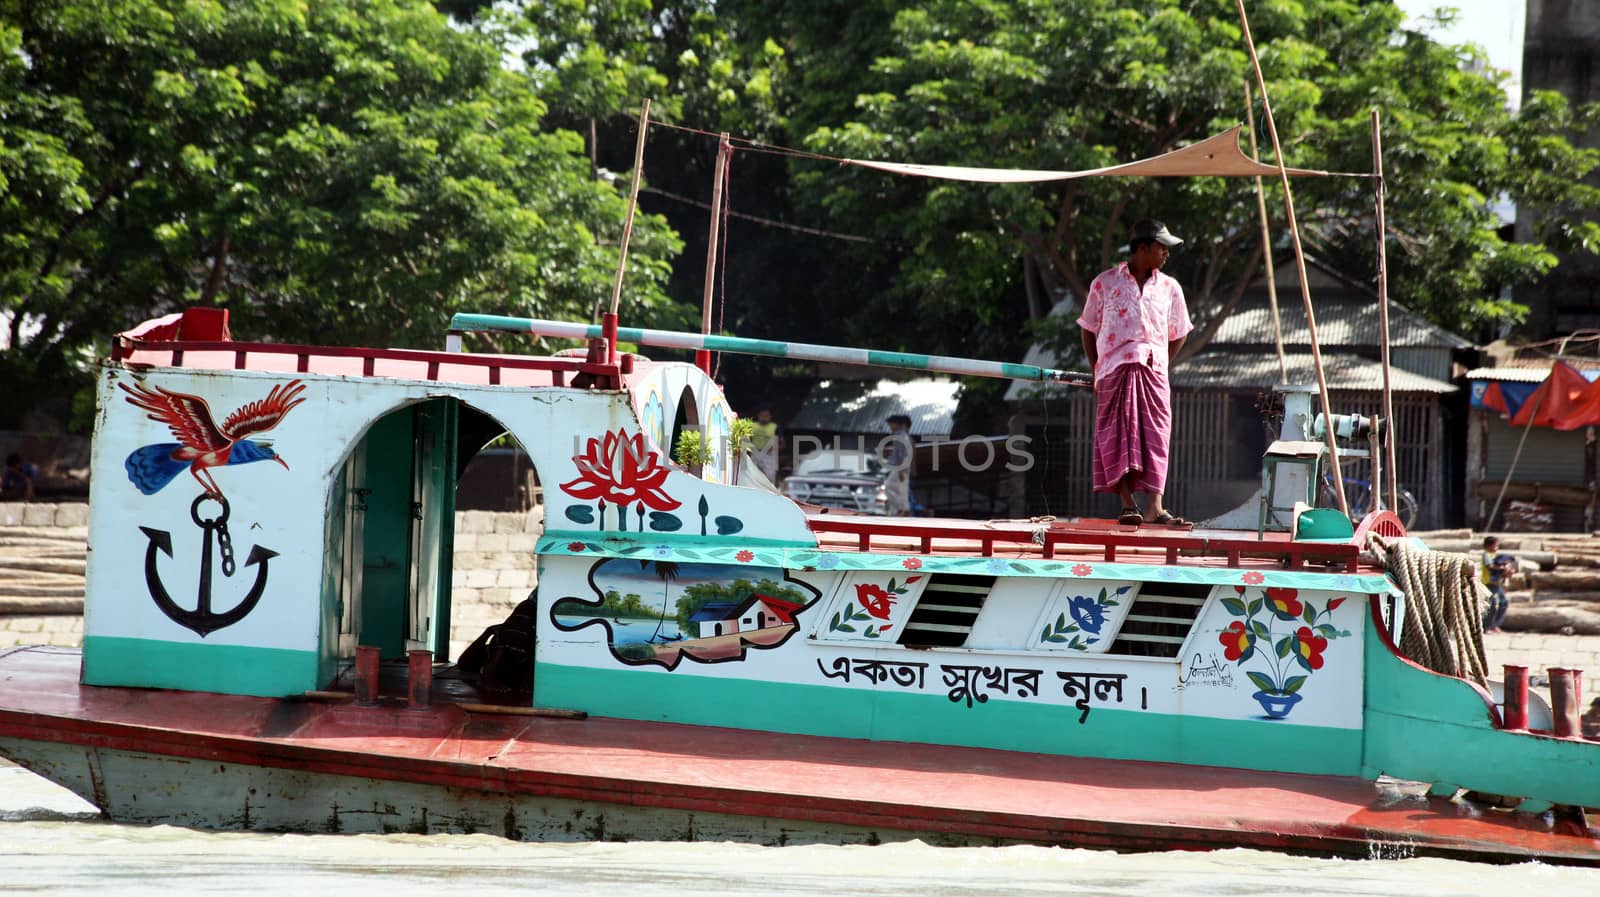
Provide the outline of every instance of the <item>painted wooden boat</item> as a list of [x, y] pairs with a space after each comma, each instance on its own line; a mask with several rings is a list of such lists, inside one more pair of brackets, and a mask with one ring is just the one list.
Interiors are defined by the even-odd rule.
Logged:
[[[1506, 728], [1494, 697], [1475, 684], [1418, 668], [1394, 648], [1409, 598], [1362, 553], [1368, 531], [1402, 535], [1393, 515], [1373, 514], [1347, 539], [1297, 539], [1292, 532], [1117, 527], [1112, 521], [883, 519], [813, 512], [743, 477], [737, 454], [716, 452], [698, 471], [674, 465], [666, 451], [678, 422], [697, 421], [718, 445], [735, 418], [718, 386], [698, 367], [610, 353], [544, 358], [236, 343], [218, 312], [195, 311], [125, 333], [100, 374], [82, 656], [31, 648], [0, 655], [0, 753], [72, 789], [118, 820], [291, 831], [490, 831], [523, 838], [735, 838], [768, 842], [934, 837], [945, 843], [1041, 842], [1136, 848], [1248, 845], [1360, 855], [1388, 853], [1600, 863], [1600, 835], [1580, 808], [1600, 806], [1600, 743]], [[546, 525], [533, 558], [539, 578], [531, 699], [496, 708], [448, 667], [453, 483], [463, 454], [504, 432], [529, 453], [546, 493]], [[370, 707], [328, 696], [351, 685], [361, 645], [415, 675], [365, 691]], [[1514, 812], [1453, 797], [1464, 789], [1521, 806]], [[535, 716], [548, 708], [584, 711], [585, 720]], [[647, 623], [622, 608], [660, 608]]]

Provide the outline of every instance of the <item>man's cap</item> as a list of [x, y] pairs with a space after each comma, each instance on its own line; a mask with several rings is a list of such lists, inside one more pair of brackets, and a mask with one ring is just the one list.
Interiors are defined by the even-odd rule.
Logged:
[[1133, 226], [1130, 233], [1129, 246], [1145, 241], [1156, 241], [1168, 247], [1175, 247], [1181, 245], [1184, 241], [1172, 234], [1162, 222], [1148, 218], [1137, 221]]

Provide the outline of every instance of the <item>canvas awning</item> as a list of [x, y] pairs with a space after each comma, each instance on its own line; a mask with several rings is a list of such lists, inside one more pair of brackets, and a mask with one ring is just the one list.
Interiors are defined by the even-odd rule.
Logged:
[[[1120, 165], [1080, 171], [1027, 170], [914, 164], [851, 159], [844, 159], [843, 163], [897, 174], [986, 183], [1034, 183], [1103, 176], [1184, 177], [1201, 176], [1244, 177], [1252, 176], [1275, 177], [1280, 172], [1277, 167], [1252, 160], [1244, 154], [1239, 145], [1239, 136], [1243, 126], [1237, 125], [1224, 132], [1165, 154]], [[1323, 177], [1335, 175], [1325, 171], [1295, 168], [1287, 168], [1288, 175]]]
[[1516, 427], [1531, 425], [1566, 431], [1592, 426], [1600, 426], [1600, 378], [1600, 371], [1581, 372], [1564, 362], [1557, 359], [1546, 377], [1536, 385], [1532, 383], [1494, 380], [1486, 383], [1480, 390], [1475, 382], [1472, 405], [1500, 412]]

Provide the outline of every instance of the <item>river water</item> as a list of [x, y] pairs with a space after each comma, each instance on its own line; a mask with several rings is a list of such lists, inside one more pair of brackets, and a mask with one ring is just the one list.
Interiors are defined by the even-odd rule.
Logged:
[[484, 835], [286, 835], [202, 832], [170, 827], [123, 826], [100, 821], [88, 805], [54, 785], [0, 760], [0, 894], [113, 897], [261, 894], [381, 897], [449, 894], [458, 897], [614, 897], [680, 897], [712, 893], [722, 897], [785, 897], [791, 895], [916, 895], [920, 897], [979, 897], [1034, 894], [1128, 897], [1262, 894], [1341, 897], [1477, 897], [1593, 897], [1600, 894], [1600, 871], [1541, 865], [1492, 866], [1437, 859], [1329, 860], [1244, 850], [1131, 854], [1040, 847], [938, 848], [915, 842], [867, 847], [762, 847], [721, 843], [631, 843], [525, 844]]

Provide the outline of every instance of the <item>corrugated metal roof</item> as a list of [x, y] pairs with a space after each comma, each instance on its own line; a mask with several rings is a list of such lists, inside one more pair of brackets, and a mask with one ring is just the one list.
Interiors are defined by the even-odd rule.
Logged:
[[[1276, 353], [1208, 348], [1173, 370], [1171, 378], [1174, 388], [1195, 389], [1268, 389], [1278, 384], [1280, 378]], [[1325, 353], [1322, 357], [1329, 390], [1377, 391], [1382, 389], [1382, 364], [1352, 353]], [[1391, 367], [1391, 388], [1396, 392], [1444, 394], [1456, 391], [1457, 386]], [[1287, 353], [1286, 358], [1290, 382], [1308, 384], [1316, 383], [1311, 354]], [[1037, 397], [1041, 386], [1015, 380], [1005, 397], [1007, 401]], [[1064, 394], [1069, 387], [1053, 383], [1048, 389], [1051, 396]]]
[[886, 418], [893, 413], [905, 414], [911, 418], [910, 434], [918, 437], [951, 435], [960, 382], [946, 379], [920, 378], [911, 380], [861, 380], [831, 379], [818, 382], [812, 389], [798, 413], [785, 427], [792, 430], [850, 433], [888, 433]]
[[[1471, 380], [1510, 382], [1543, 382], [1549, 375], [1551, 367], [1548, 359], [1540, 366], [1535, 367], [1523, 366], [1504, 366], [1477, 368], [1468, 371], [1465, 376]], [[1596, 371], [1591, 368], [1586, 368], [1573, 366], [1591, 380], [1595, 379]]]
[[[1191, 388], [1266, 388], [1276, 385], [1280, 378], [1276, 354], [1218, 348], [1206, 349], [1172, 370], [1173, 386]], [[1352, 353], [1324, 352], [1322, 356], [1329, 389], [1365, 391], [1382, 390], [1383, 368], [1380, 362]], [[1455, 392], [1458, 388], [1449, 383], [1391, 367], [1390, 380], [1393, 391], [1442, 394]], [[1290, 383], [1316, 383], [1314, 366], [1310, 353], [1285, 353]]]
[[1470, 380], [1481, 380], [1511, 382], [1541, 382], [1549, 376], [1549, 367], [1536, 368], [1532, 367], [1488, 367], [1469, 370], [1465, 376]]
[[[1366, 297], [1347, 294], [1326, 293], [1312, 296], [1321, 347], [1351, 346], [1374, 347], [1380, 344], [1380, 318], [1377, 303]], [[1245, 296], [1238, 308], [1219, 328], [1212, 340], [1212, 344], [1273, 345], [1274, 339], [1269, 303], [1265, 295]], [[1455, 349], [1472, 347], [1472, 343], [1391, 302], [1389, 313], [1391, 346], [1423, 347], [1428, 346]], [[1310, 335], [1299, 293], [1287, 294], [1279, 292], [1280, 319], [1286, 346], [1310, 346]]]

